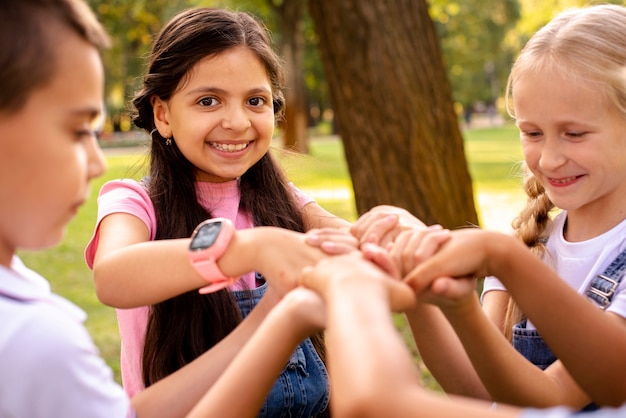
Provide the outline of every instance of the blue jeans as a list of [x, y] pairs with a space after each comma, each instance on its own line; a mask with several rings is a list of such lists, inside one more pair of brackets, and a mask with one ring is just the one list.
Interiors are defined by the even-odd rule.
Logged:
[[[327, 371], [324, 364], [315, 349], [310, 339], [306, 339], [299, 345], [291, 356], [267, 397], [257, 417], [314, 417], [327, 409], [329, 401], [329, 381]], [[258, 303], [267, 289], [267, 283], [253, 290], [232, 291], [244, 318]], [[241, 397], [245, 400], [245, 393]]]
[[[553, 363], [557, 359], [536, 329], [527, 329], [527, 320], [525, 319], [513, 326], [512, 339], [514, 348], [532, 363], [541, 369], [544, 370]], [[585, 412], [599, 409], [596, 404], [592, 403], [581, 410]]]

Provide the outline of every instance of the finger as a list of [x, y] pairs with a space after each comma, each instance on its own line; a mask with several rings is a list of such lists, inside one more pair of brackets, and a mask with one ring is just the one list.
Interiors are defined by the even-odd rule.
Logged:
[[476, 280], [472, 278], [462, 278], [440, 277], [433, 281], [430, 289], [433, 295], [449, 299], [457, 300], [467, 296], [469, 294], [475, 292], [476, 286]]
[[362, 249], [363, 256], [377, 265], [385, 272], [393, 277], [397, 278], [401, 278], [400, 270], [388, 252], [384, 249], [376, 245], [372, 244], [365, 244]]
[[[398, 223], [399, 218], [397, 214], [389, 214], [370, 223], [368, 227], [360, 238], [360, 242], [363, 243], [369, 242], [381, 245], [381, 239], [385, 238], [387, 235], [391, 234], [396, 227]], [[387, 238], [388, 241], [391, 238]]]
[[345, 254], [356, 250], [357, 248], [353, 243], [339, 242], [326, 241], [321, 243], [320, 248], [325, 253], [329, 255], [334, 255]]

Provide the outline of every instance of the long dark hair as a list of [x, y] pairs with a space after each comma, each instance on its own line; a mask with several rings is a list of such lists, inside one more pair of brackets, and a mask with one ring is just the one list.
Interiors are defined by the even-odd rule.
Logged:
[[[267, 29], [254, 18], [246, 13], [207, 8], [194, 8], [178, 14], [161, 31], [154, 44], [142, 88], [133, 99], [135, 125], [151, 133], [155, 128], [151, 98], [157, 96], [164, 100], [169, 99], [196, 63], [208, 56], [214, 56], [236, 46], [246, 46], [256, 54], [265, 66], [273, 91], [276, 120], [282, 118], [284, 110], [283, 102], [284, 72], [281, 61], [273, 50]], [[177, 370], [203, 353], [222, 339], [241, 322], [240, 312], [230, 291], [223, 290], [209, 295], [199, 295], [197, 291], [192, 291], [151, 306], [146, 334], [142, 363], [144, 384], [148, 386]], [[156, 212], [157, 222], [156, 240], [189, 237], [196, 225], [212, 215], [198, 203], [195, 188], [195, 168], [179, 150], [174, 140], [169, 146], [156, 130], [152, 135], [149, 175], [146, 184]], [[269, 152], [267, 153], [240, 178], [240, 209], [251, 214], [255, 225], [276, 226], [302, 232], [304, 228], [303, 218], [289, 188], [286, 176]]]

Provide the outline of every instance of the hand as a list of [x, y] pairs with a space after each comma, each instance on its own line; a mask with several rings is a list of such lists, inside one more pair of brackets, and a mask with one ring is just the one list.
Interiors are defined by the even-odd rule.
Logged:
[[327, 303], [331, 298], [335, 300], [347, 297], [360, 297], [364, 288], [369, 288], [388, 300], [390, 307], [393, 311], [400, 312], [415, 306], [415, 296], [412, 290], [402, 282], [390, 276], [373, 263], [367, 260], [358, 252], [326, 258], [321, 260], [314, 266], [305, 268], [302, 272], [299, 283], [318, 292]]
[[476, 280], [470, 277], [466, 278], [461, 278], [441, 277], [434, 280], [430, 286], [417, 295], [418, 300], [422, 303], [426, 303], [438, 306], [444, 311], [448, 311], [452, 309], [458, 309], [465, 305], [471, 298], [477, 297], [476, 288]]
[[388, 205], [381, 205], [373, 208], [371, 210], [360, 216], [350, 229], [350, 232], [363, 244], [367, 242], [376, 244], [380, 246], [385, 247], [394, 241], [400, 232], [409, 229], [418, 229], [425, 228], [425, 224], [406, 210], [401, 208]]
[[297, 286], [297, 282], [303, 267], [313, 265], [323, 258], [328, 257], [321, 249], [307, 244], [305, 234], [275, 227], [258, 227], [252, 229], [257, 233], [261, 233], [261, 238], [254, 241], [255, 257], [257, 261], [257, 269], [274, 287], [280, 294], [285, 294]]
[[302, 287], [297, 287], [286, 294], [274, 310], [281, 311], [290, 318], [292, 323], [297, 326], [302, 328], [303, 338], [310, 336], [324, 329], [326, 325], [325, 305], [323, 299], [315, 291]]
[[443, 244], [450, 239], [450, 231], [441, 227], [440, 225], [433, 225], [425, 228], [407, 230], [399, 234], [395, 241], [389, 248], [390, 256], [395, 263], [397, 272], [402, 276], [406, 275], [414, 269], [418, 265], [426, 260], [439, 250]]
[[306, 243], [312, 246], [319, 248], [327, 254], [332, 255], [342, 254], [357, 250], [360, 242], [351, 234], [347, 228], [325, 228], [312, 229], [306, 232]]
[[[405, 281], [419, 294], [432, 287], [437, 279], [444, 277], [466, 280], [485, 276], [492, 274], [489, 247], [500, 246], [506, 247], [504, 240], [510, 240], [514, 243], [515, 239], [500, 233], [485, 231], [478, 228], [465, 228], [450, 232], [450, 237], [435, 254], [419, 263], [405, 277]], [[452, 292], [457, 293], [459, 289], [446, 288], [448, 281], [443, 281], [441, 293]]]

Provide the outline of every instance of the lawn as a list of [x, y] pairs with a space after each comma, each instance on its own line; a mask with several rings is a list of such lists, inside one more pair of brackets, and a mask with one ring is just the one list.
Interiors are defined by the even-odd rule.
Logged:
[[[107, 172], [105, 176], [95, 181], [92, 188], [92, 196], [68, 227], [68, 233], [62, 244], [53, 249], [37, 253], [19, 252], [25, 263], [42, 274], [50, 281], [54, 291], [68, 298], [85, 310], [88, 314], [86, 325], [101, 353], [114, 372], [116, 379], [120, 382], [119, 365], [119, 340], [114, 310], [101, 304], [96, 298], [90, 272], [84, 261], [83, 255], [84, 247], [92, 235], [96, 214], [96, 197], [101, 185], [109, 179], [124, 177], [141, 178], [143, 155], [129, 148], [123, 150], [107, 151]], [[514, 167], [521, 158], [521, 154], [516, 129], [512, 126], [465, 130], [466, 151], [475, 191], [477, 208], [485, 227], [505, 230], [523, 200], [519, 181], [516, 177]], [[321, 205], [337, 215], [353, 220], [356, 215], [350, 181], [341, 144], [336, 138], [326, 137], [311, 141], [311, 154], [307, 156], [288, 154], [281, 151], [277, 153], [290, 178], [296, 185], [314, 196]], [[398, 320], [399, 327], [407, 331], [402, 321]]]

